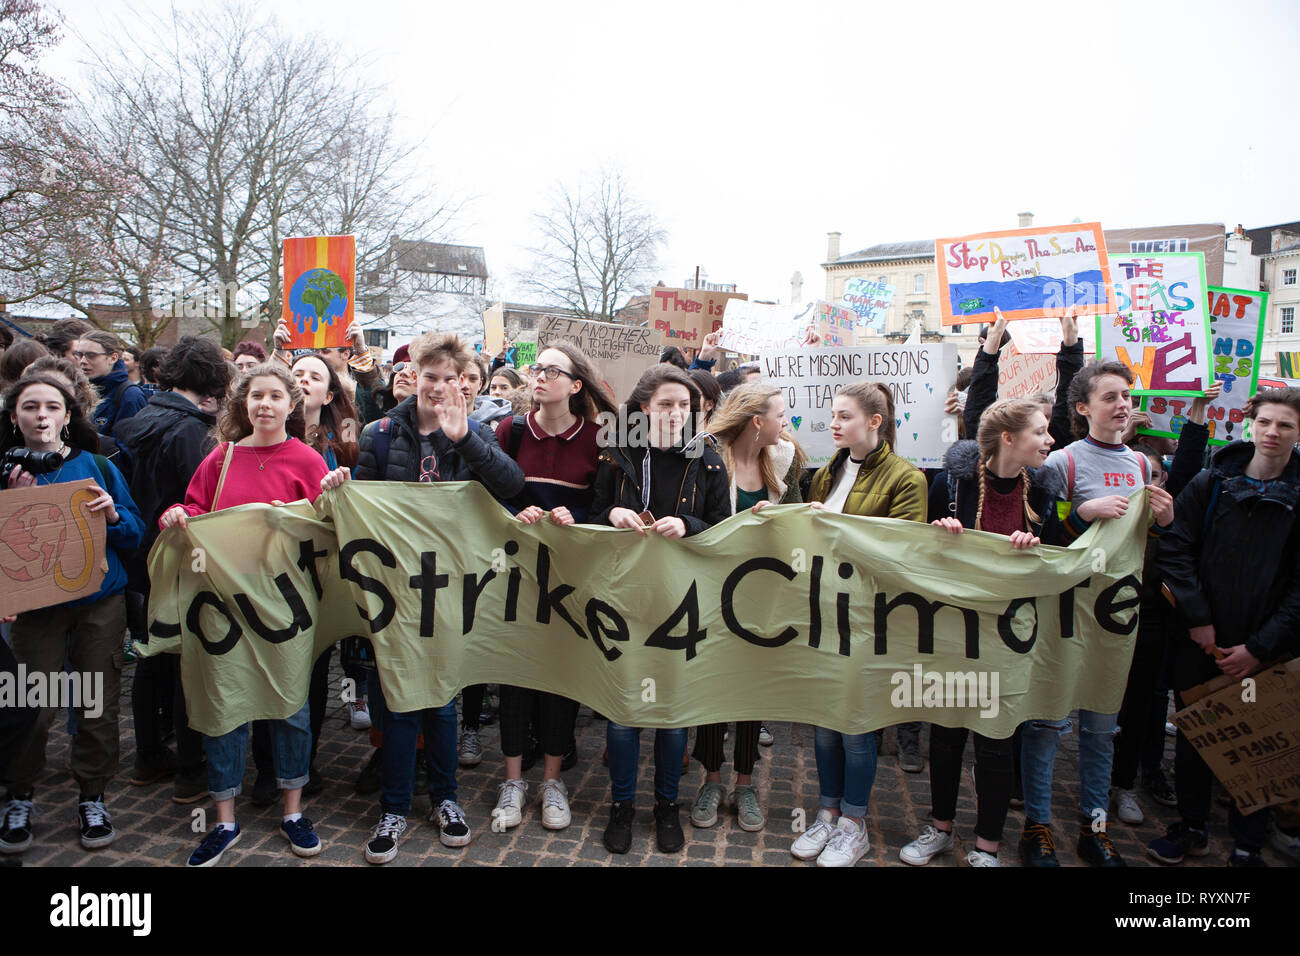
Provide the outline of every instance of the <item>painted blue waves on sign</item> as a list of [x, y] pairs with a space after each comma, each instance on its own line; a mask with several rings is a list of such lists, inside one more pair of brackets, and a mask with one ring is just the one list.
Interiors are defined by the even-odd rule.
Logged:
[[1002, 281], [986, 281], [950, 284], [948, 291], [954, 315], [991, 315], [995, 306], [1005, 312], [1016, 310], [1040, 309], [1049, 302], [1058, 307], [1062, 304], [1087, 305], [1106, 299], [1101, 270], [1087, 270], [1065, 278], [1046, 276], [1034, 276]]

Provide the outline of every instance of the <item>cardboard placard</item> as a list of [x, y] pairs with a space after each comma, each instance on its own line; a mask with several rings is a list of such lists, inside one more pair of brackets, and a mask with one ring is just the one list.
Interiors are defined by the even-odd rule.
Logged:
[[821, 337], [823, 345], [836, 347], [851, 346], [856, 343], [856, 333], [857, 315], [850, 310], [822, 301], [815, 302], [814, 314], [818, 333]]
[[1055, 319], [1029, 319], [1007, 323], [1007, 332], [1017, 351], [1023, 354], [1057, 354], [1063, 341], [1063, 334], [1060, 322]]
[[1059, 380], [1056, 364], [1057, 354], [1024, 354], [1017, 352], [1012, 344], [1004, 347], [998, 363], [999, 377], [997, 395], [999, 400], [1029, 397], [1041, 393], [1055, 396]]
[[652, 328], [574, 319], [548, 315], [540, 318], [537, 334], [537, 349], [542, 351], [553, 341], [566, 340], [580, 347], [598, 368], [613, 401], [621, 402], [629, 396], [641, 375], [647, 368], [657, 363], [661, 348], [658, 335]]
[[[1222, 393], [1206, 408], [1206, 424], [1209, 430], [1211, 445], [1225, 445], [1242, 438], [1246, 427], [1244, 410], [1247, 401], [1256, 391], [1268, 293], [1210, 286], [1207, 299], [1212, 347], [1213, 379], [1222, 383]], [[1153, 420], [1151, 426], [1139, 429], [1139, 433], [1174, 438], [1179, 437], [1191, 398], [1145, 396], [1141, 405]]]
[[1008, 320], [1061, 315], [1068, 307], [1075, 307], [1079, 315], [1114, 312], [1114, 299], [1105, 244], [1099, 222], [998, 231], [935, 240], [942, 323], [946, 326], [992, 321], [995, 305]]
[[850, 309], [858, 316], [858, 324], [862, 327], [880, 334], [884, 332], [886, 316], [897, 287], [882, 279], [850, 278], [846, 283], [841, 299], [841, 305]]
[[1192, 702], [1174, 715], [1174, 721], [1236, 802], [1239, 811], [1248, 814], [1267, 806], [1285, 803], [1300, 797], [1300, 709], [1294, 704], [1300, 697], [1300, 659], [1269, 667], [1250, 678], [1250, 682], [1222, 676], [1183, 693], [1183, 700]]
[[[1300, 352], [1288, 352], [1278, 351], [1277, 358], [1278, 377], [1286, 378], [1300, 378]], [[1266, 296], [1268, 293], [1258, 293]]]
[[660, 335], [660, 344], [699, 348], [705, 335], [717, 330], [722, 326], [724, 312], [730, 300], [747, 300], [746, 294], [656, 287], [651, 290], [647, 317], [648, 327]]
[[922, 469], [941, 467], [944, 453], [957, 436], [956, 419], [943, 413], [947, 390], [956, 378], [958, 349], [955, 344], [906, 345], [820, 349], [795, 348], [762, 352], [760, 359], [763, 383], [779, 387], [786, 392], [787, 418], [798, 441], [810, 457], [809, 467], [819, 467], [829, 462], [835, 451], [829, 428], [833, 397], [841, 387], [862, 380], [881, 381], [890, 387], [896, 405], [897, 453]]
[[282, 318], [290, 333], [288, 349], [338, 347], [350, 345], [346, 333], [354, 318], [355, 292], [355, 236], [347, 235], [288, 238], [283, 241], [283, 293]]
[[5, 584], [0, 589], [0, 617], [65, 603], [96, 593], [108, 570], [105, 549], [105, 520], [102, 512], [90, 512], [86, 506], [96, 498], [91, 479], [0, 491], [0, 575]]
[[500, 353], [504, 345], [505, 328], [504, 323], [504, 310], [503, 303], [498, 302], [482, 312], [482, 319], [484, 332], [483, 353], [494, 358]]
[[1134, 373], [1133, 394], [1179, 395], [1194, 396], [1202, 394], [1210, 380], [1210, 335], [1206, 312], [1207, 294], [1203, 255], [1199, 253], [1117, 254], [1110, 263], [1116, 304], [1115, 313], [1096, 317], [1097, 358], [1124, 362]]

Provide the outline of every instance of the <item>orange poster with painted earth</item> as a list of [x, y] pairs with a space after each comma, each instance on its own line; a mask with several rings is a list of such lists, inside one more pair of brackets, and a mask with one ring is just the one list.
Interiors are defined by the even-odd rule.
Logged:
[[322, 348], [350, 345], [346, 333], [354, 318], [355, 286], [355, 236], [348, 235], [290, 238], [283, 241], [284, 285], [282, 317], [290, 332], [289, 348]]

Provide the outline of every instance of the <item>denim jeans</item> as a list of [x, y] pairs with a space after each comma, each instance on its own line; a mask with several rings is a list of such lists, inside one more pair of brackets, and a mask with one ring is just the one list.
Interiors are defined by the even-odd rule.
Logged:
[[839, 808], [843, 815], [858, 818], [866, 815], [877, 766], [877, 743], [875, 731], [862, 734], [847, 734], [814, 726], [815, 742], [815, 753], [820, 796], [819, 805], [825, 808]]
[[[305, 703], [299, 711], [287, 719], [266, 721], [272, 747], [272, 756], [278, 787], [284, 790], [301, 788], [308, 782], [311, 741], [309, 706]], [[209, 786], [214, 800], [232, 799], [241, 793], [248, 746], [249, 725], [245, 724], [219, 737], [204, 737], [204, 749], [207, 757]]]
[[383, 715], [383, 736], [380, 803], [383, 811], [404, 816], [410, 814], [413, 796], [418, 737], [423, 733], [425, 742], [425, 756], [429, 782], [429, 795], [435, 809], [443, 800], [457, 800], [457, 718], [455, 699], [441, 707], [397, 714], [387, 708], [381, 681], [377, 680], [371, 684], [372, 722], [376, 712]]
[[[1026, 820], [1044, 824], [1051, 823], [1051, 797], [1054, 762], [1060, 738], [1070, 731], [1072, 725], [1069, 719], [1057, 720], [1032, 720], [1025, 723], [1022, 744], [1022, 781]], [[1084, 818], [1095, 819], [1094, 810], [1108, 811], [1117, 714], [1102, 714], [1080, 709], [1079, 714], [1080, 743], [1079, 747], [1080, 813]]]
[[[607, 724], [606, 742], [613, 802], [635, 801], [641, 729], [622, 726], [610, 720]], [[655, 729], [654, 757], [655, 761], [654, 794], [657, 800], [676, 802], [687, 740], [687, 728]]]

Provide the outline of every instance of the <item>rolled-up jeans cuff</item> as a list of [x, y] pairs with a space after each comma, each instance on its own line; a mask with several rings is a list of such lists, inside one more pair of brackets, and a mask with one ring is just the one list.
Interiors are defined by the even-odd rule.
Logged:
[[839, 807], [842, 815], [857, 818], [865, 818], [868, 807], [851, 804], [844, 800], [840, 800]]
[[819, 795], [819, 806], [828, 809], [836, 809], [841, 807], [842, 801], [842, 797], [838, 796], [833, 796]]
[[214, 801], [232, 800], [242, 793], [242, 783], [232, 788], [220, 791], [211, 791], [211, 796]]
[[277, 778], [277, 785], [280, 790], [288, 790], [299, 789], [305, 786], [310, 780], [310, 773], [288, 779], [282, 778]]

